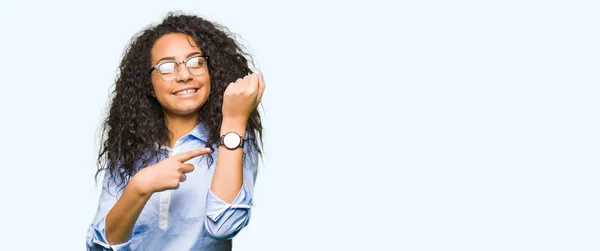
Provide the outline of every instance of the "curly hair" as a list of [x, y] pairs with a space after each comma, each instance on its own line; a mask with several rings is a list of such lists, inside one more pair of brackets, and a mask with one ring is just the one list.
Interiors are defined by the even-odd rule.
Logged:
[[[209, 56], [208, 67], [211, 89], [208, 99], [199, 112], [199, 121], [204, 124], [208, 132], [206, 146], [214, 150], [212, 146], [218, 142], [222, 118], [223, 94], [228, 84], [251, 73], [249, 63], [253, 62], [252, 58], [234, 38], [231, 32], [225, 27], [197, 16], [169, 12], [160, 24], [148, 27], [134, 36], [124, 52], [111, 96], [109, 112], [103, 124], [102, 137], [98, 158], [97, 180], [101, 171], [108, 170], [118, 186], [124, 186], [137, 171], [139, 167], [147, 166], [153, 161], [167, 155], [156, 146], [167, 142], [169, 133], [161, 106], [152, 93], [151, 77], [149, 71], [151, 64], [151, 51], [155, 42], [164, 35], [172, 33], [182, 33], [190, 36], [200, 48], [203, 54]], [[259, 143], [262, 147], [262, 125], [259, 113], [256, 109], [250, 116], [247, 124], [248, 144], [262, 154]], [[208, 155], [208, 166], [212, 165], [213, 161], [212, 155]], [[116, 182], [117, 176], [120, 182]]]

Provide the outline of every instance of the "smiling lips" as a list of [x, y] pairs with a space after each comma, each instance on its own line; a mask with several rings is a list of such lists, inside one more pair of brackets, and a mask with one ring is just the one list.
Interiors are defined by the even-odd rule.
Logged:
[[185, 89], [174, 93], [174, 95], [178, 96], [182, 96], [183, 95], [196, 93], [199, 90], [195, 88], [191, 88], [189, 89]]

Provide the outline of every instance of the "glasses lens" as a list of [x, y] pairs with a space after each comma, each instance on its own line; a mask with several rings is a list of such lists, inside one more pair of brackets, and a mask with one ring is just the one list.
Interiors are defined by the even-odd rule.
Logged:
[[204, 58], [199, 56], [197, 57], [193, 57], [187, 60], [186, 65], [191, 74], [195, 75], [199, 75], [203, 74], [205, 70], [205, 66], [206, 62]]
[[165, 80], [171, 80], [176, 78], [177, 76], [175, 69], [176, 64], [173, 62], [167, 62], [158, 66], [158, 70], [162, 79]]

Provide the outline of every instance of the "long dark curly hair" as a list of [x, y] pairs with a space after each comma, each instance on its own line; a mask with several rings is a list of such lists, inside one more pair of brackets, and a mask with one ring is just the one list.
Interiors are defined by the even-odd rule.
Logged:
[[[169, 133], [165, 120], [162, 107], [152, 93], [151, 76], [149, 72], [151, 65], [151, 50], [155, 42], [164, 35], [172, 33], [182, 33], [191, 37], [200, 48], [203, 54], [209, 56], [208, 67], [211, 87], [208, 99], [199, 111], [199, 121], [204, 124], [208, 132], [207, 146], [214, 150], [212, 146], [218, 142], [222, 118], [223, 94], [228, 84], [251, 73], [249, 64], [253, 64], [253, 59], [235, 39], [235, 35], [223, 26], [194, 15], [180, 14], [169, 12], [160, 24], [148, 27], [134, 36], [124, 52], [119, 68], [111, 98], [109, 113], [103, 124], [101, 145], [98, 157], [98, 169], [96, 173], [96, 180], [102, 170], [108, 170], [119, 186], [124, 186], [140, 168], [148, 165], [166, 154], [156, 146], [167, 142]], [[256, 109], [250, 117], [246, 128], [249, 140], [245, 143], [262, 154], [259, 143], [262, 147], [262, 125], [259, 113]], [[211, 166], [213, 162], [212, 155], [208, 155], [208, 162]]]

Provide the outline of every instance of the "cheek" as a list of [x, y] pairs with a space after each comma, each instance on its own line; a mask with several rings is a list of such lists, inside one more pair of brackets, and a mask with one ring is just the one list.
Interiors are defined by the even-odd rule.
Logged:
[[167, 91], [166, 91], [164, 86], [158, 85], [154, 85], [153, 83], [152, 95], [158, 102], [161, 106], [168, 106], [170, 97], [169, 98], [170, 93]]
[[158, 96], [163, 95], [163, 93], [168, 92], [166, 84], [161, 81], [163, 80], [158, 79], [158, 80], [153, 77], [151, 81], [152, 81], [152, 92], [153, 96], [157, 97]]

